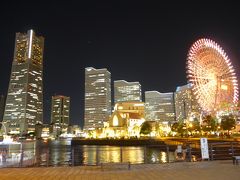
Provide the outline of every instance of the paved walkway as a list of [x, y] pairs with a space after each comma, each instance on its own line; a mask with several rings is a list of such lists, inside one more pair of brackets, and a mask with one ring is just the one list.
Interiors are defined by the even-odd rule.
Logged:
[[132, 165], [130, 170], [127, 169], [127, 166], [106, 166], [102, 171], [100, 166], [88, 166], [68, 167], [28, 168], [4, 168], [0, 169], [0, 180], [11, 179], [43, 179], [47, 180], [64, 179], [96, 180], [100, 179], [105, 180], [122, 180], [120, 179], [129, 180], [160, 180], [164, 179], [169, 180], [189, 180], [187, 179], [196, 180], [207, 180], [211, 179], [222, 180], [240, 180], [240, 165], [233, 165], [231, 161], [206, 161], [202, 162], [183, 162], [163, 164], [150, 164]]

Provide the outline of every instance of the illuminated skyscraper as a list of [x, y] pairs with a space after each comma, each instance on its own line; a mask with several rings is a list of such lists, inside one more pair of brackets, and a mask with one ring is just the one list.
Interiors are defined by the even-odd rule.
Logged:
[[111, 74], [106, 68], [102, 69], [97, 69], [90, 67], [86, 68], [85, 69], [85, 103], [84, 124], [84, 129], [89, 130], [94, 129], [101, 128], [104, 126], [104, 122], [107, 122], [111, 113]]
[[56, 130], [59, 132], [61, 131], [64, 132], [64, 131], [66, 132], [69, 125], [69, 121], [70, 103], [70, 97], [69, 97], [58, 95], [54, 96], [52, 96], [52, 100], [51, 115], [51, 122]]
[[188, 118], [196, 113], [200, 113], [200, 108], [195, 97], [193, 93], [191, 84], [187, 84], [187, 85], [177, 87], [175, 95], [175, 99], [176, 115], [176, 119], [177, 121], [182, 120], [187, 120]]
[[27, 133], [27, 131], [35, 131], [35, 124], [42, 123], [43, 111], [43, 87], [42, 83], [43, 71], [43, 58], [44, 42], [44, 38], [40, 36], [36, 36], [33, 30], [30, 30], [26, 33], [16, 33], [14, 55], [7, 97], [3, 121], [7, 127], [7, 131], [11, 131], [17, 133]]
[[[1, 95], [0, 96], [0, 122], [2, 122], [3, 118], [4, 111], [5, 105], [5, 96]], [[0, 126], [1, 128], [1, 124]]]
[[157, 91], [146, 91], [145, 94], [145, 113], [146, 111], [145, 119], [149, 121], [154, 121], [171, 123], [175, 121], [175, 109], [174, 98], [174, 94], [173, 92], [167, 93], [161, 93]]
[[124, 80], [116, 80], [118, 81], [114, 81], [114, 103], [130, 101], [134, 101], [141, 102], [142, 100], [141, 88], [141, 84], [138, 82], [128, 82]]

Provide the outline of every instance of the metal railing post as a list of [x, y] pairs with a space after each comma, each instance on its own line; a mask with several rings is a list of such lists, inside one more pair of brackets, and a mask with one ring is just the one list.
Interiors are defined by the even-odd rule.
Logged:
[[24, 156], [23, 145], [21, 141], [20, 148], [21, 155], [20, 158], [20, 167], [23, 167], [23, 160]]
[[192, 160], [192, 155], [191, 148], [191, 144], [188, 144], [187, 153], [188, 151], [188, 161], [191, 162]]
[[233, 142], [231, 142], [231, 151], [233, 157], [234, 155], [234, 153]]
[[169, 163], [169, 145], [166, 145], [167, 158], [167, 163]]
[[122, 149], [122, 145], [120, 148], [120, 161], [122, 164], [123, 160], [123, 155], [122, 152], [123, 154]]
[[97, 145], [96, 152], [96, 164], [98, 167], [99, 163], [99, 149]]
[[146, 148], [146, 144], [144, 147], [144, 161], [145, 165], [147, 162], [146, 155], [147, 157]]
[[46, 164], [48, 168], [49, 165], [49, 147], [47, 150], [46, 159]]
[[72, 147], [71, 152], [71, 165], [74, 166], [74, 147]]
[[210, 144], [211, 157], [211, 161], [213, 161], [213, 146], [214, 145]]

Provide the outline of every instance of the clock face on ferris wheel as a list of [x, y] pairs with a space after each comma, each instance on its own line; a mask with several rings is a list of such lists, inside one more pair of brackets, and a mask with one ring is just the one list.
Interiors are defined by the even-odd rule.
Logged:
[[236, 103], [238, 100], [238, 84], [235, 72], [230, 60], [222, 48], [215, 42], [209, 39], [200, 39], [193, 44], [190, 49], [188, 54], [187, 61], [187, 76], [189, 83], [191, 83], [193, 87], [193, 91], [197, 100], [203, 111], [209, 112], [219, 110], [223, 103]]

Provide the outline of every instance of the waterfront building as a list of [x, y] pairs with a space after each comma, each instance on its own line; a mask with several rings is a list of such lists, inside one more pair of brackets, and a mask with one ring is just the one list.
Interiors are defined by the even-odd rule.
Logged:
[[141, 84], [138, 82], [128, 82], [124, 80], [116, 80], [118, 81], [114, 81], [114, 103], [123, 102], [131, 101], [142, 102]]
[[15, 45], [14, 54], [9, 85], [4, 114], [3, 121], [9, 133], [24, 134], [35, 130], [35, 124], [42, 123], [43, 111], [43, 61], [44, 39], [42, 36], [36, 36], [33, 30], [30, 30], [26, 33], [16, 33]]
[[115, 104], [113, 113], [109, 119], [109, 124], [107, 124], [107, 128], [106, 128], [104, 133], [106, 137], [122, 137], [129, 136], [127, 137], [134, 136], [132, 137], [138, 136], [139, 138], [140, 134], [141, 124], [145, 121], [145, 110], [144, 103], [142, 102], [121, 102]]
[[174, 94], [173, 92], [165, 93], [161, 93], [157, 91], [145, 91], [145, 102], [146, 116], [145, 116], [147, 121], [156, 121], [160, 123], [164, 123], [169, 124], [173, 123], [175, 120], [175, 111]]
[[53, 127], [49, 124], [42, 124], [42, 129], [41, 131], [42, 135], [41, 133], [41, 138], [46, 139], [47, 139], [51, 136], [50, 135], [52, 128]]
[[69, 126], [68, 131], [69, 134], [73, 134], [75, 136], [79, 137], [82, 132], [82, 130], [80, 126], [78, 125], [71, 125], [73, 126]]
[[200, 118], [200, 115], [201, 111], [196, 99], [193, 93], [191, 84], [187, 84], [187, 85], [177, 87], [175, 94], [175, 104], [176, 116], [176, 120], [179, 121], [193, 120], [193, 118]]
[[104, 124], [104, 122], [107, 122], [111, 113], [111, 74], [106, 68], [100, 69], [96, 69], [92, 67], [88, 67], [86, 68], [85, 69], [85, 99], [84, 120], [84, 130], [95, 130], [99, 128], [103, 128]]
[[70, 105], [70, 97], [65, 96], [61, 95], [54, 95], [56, 96], [52, 96], [51, 117], [51, 123], [53, 126], [53, 132], [54, 132], [58, 135], [62, 133], [67, 132], [67, 129], [69, 125], [69, 121]]

